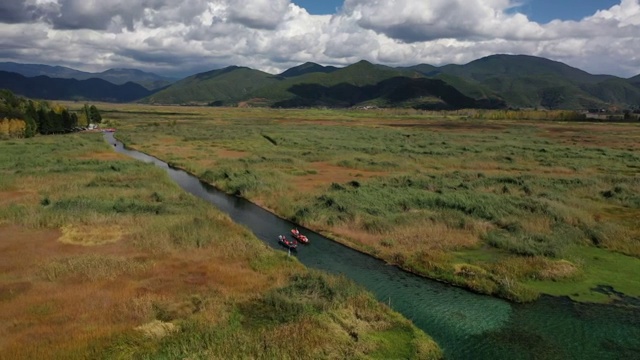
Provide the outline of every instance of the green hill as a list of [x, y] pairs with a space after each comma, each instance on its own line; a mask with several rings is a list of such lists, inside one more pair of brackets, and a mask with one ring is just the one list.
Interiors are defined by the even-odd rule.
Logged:
[[486, 107], [486, 104], [464, 95], [454, 88], [443, 81], [435, 79], [400, 77], [393, 77], [374, 84], [357, 86], [352, 84], [342, 83], [331, 86], [325, 86], [317, 84], [298, 84], [293, 86], [288, 90], [296, 96], [287, 100], [275, 103], [273, 107], [303, 107], [318, 106], [341, 107], [364, 106], [399, 107], [409, 107], [436, 110], [446, 109], [477, 108]]
[[432, 65], [426, 64], [419, 64], [414, 66], [406, 67], [398, 67], [397, 69], [408, 71], [413, 71], [429, 76], [433, 75], [438, 72], [438, 67]]
[[609, 75], [593, 75], [581, 70], [567, 65], [563, 63], [539, 57], [524, 55], [507, 55], [501, 54], [486, 57], [473, 61], [465, 65], [447, 65], [440, 68], [439, 72], [458, 76], [482, 82], [490, 78], [497, 77], [550, 76], [561, 78], [577, 84], [588, 83], [596, 83], [614, 77]]
[[618, 78], [612, 78], [596, 84], [582, 86], [584, 91], [605, 102], [610, 104], [633, 105], [633, 104], [640, 105], [640, 79], [635, 87], [632, 81]]
[[329, 66], [323, 66], [312, 62], [308, 62], [289, 69], [281, 73], [279, 76], [287, 78], [290, 77], [294, 77], [310, 73], [330, 73], [339, 69], [337, 67]]
[[636, 76], [631, 78], [627, 80], [627, 82], [636, 87], [640, 88], [640, 75], [638, 75]]
[[406, 70], [398, 69], [386, 66], [373, 64], [367, 61], [363, 60], [332, 73], [331, 81], [339, 83], [343, 82], [359, 86], [375, 84], [383, 80], [399, 76], [415, 76], [418, 74], [411, 72], [407, 72]]
[[476, 99], [481, 99], [485, 101], [499, 103], [503, 101], [502, 97], [493, 90], [473, 80], [464, 78], [460, 76], [444, 73], [440, 71], [438, 67], [426, 64], [420, 64], [415, 66], [398, 68], [408, 71], [414, 71], [428, 77], [442, 80], [459, 90], [463, 95]]
[[[444, 81], [437, 79], [427, 79], [417, 72], [410, 69], [399, 69], [373, 64], [364, 60], [344, 68], [327, 72], [314, 71], [288, 78], [268, 88], [263, 88], [252, 94], [255, 98], [269, 98], [273, 107], [308, 107], [317, 106], [340, 107], [365, 106], [400, 107], [411, 107], [435, 109], [455, 109], [465, 107], [487, 107], [489, 102], [478, 102], [472, 97], [466, 96]], [[505, 106], [499, 102], [494, 102], [491, 106]], [[320, 69], [314, 66], [307, 66], [306, 68]]]
[[436, 108], [458, 108], [462, 106], [474, 106], [486, 108], [512, 107], [519, 108], [574, 109], [602, 108], [611, 105], [626, 108], [640, 105], [640, 76], [629, 79], [623, 79], [609, 75], [594, 75], [559, 62], [533, 56], [515, 55], [493, 55], [462, 65], [448, 65], [440, 67], [424, 64], [408, 67], [394, 68], [363, 61], [341, 68], [325, 66], [310, 62], [302, 64], [275, 75], [243, 67], [230, 67], [195, 75], [178, 82], [146, 98], [143, 102], [174, 104], [196, 103], [218, 105], [231, 105], [245, 102], [253, 105], [285, 107], [328, 106], [332, 107], [363, 106], [413, 107]]
[[466, 79], [457, 76], [446, 74], [437, 74], [434, 78], [442, 80], [455, 87], [460, 91], [467, 96], [474, 98], [481, 99], [500, 99], [502, 98], [499, 94], [485, 86], [476, 82], [466, 80]]
[[[618, 104], [626, 107], [635, 104], [640, 93], [626, 80], [609, 75], [593, 75], [581, 70], [556, 61], [538, 57], [521, 55], [493, 55], [462, 65], [447, 65], [430, 72], [430, 76], [443, 78], [469, 96], [477, 98], [496, 96], [505, 100], [510, 107], [536, 107], [552, 109], [584, 109], [594, 107], [602, 107], [608, 104]], [[455, 79], [463, 79], [466, 83]]]
[[272, 86], [280, 82], [282, 78], [260, 71], [244, 67], [231, 66], [226, 68], [193, 75], [174, 84], [142, 100], [141, 102], [163, 104], [175, 104], [196, 103], [226, 105], [251, 98], [250, 94], [264, 87]]
[[[372, 64], [366, 61], [360, 61], [347, 67], [327, 72], [307, 72], [297, 76], [285, 78], [273, 85], [258, 90], [251, 95], [255, 98], [269, 99], [271, 104], [276, 104], [281, 107], [285, 104], [298, 104], [301, 100], [300, 90], [305, 94], [302, 98], [306, 98], [302, 103], [309, 103], [314, 91], [327, 95], [327, 91], [337, 93], [328, 97], [335, 99], [341, 99], [338, 106], [342, 106], [346, 103], [358, 103], [355, 99], [360, 98], [360, 95], [353, 95], [351, 100], [347, 99], [347, 94], [342, 95], [338, 93], [352, 90], [356, 88], [373, 85], [392, 78], [406, 76], [408, 72], [384, 66]], [[317, 105], [322, 105], [325, 100], [318, 99]], [[292, 102], [286, 101], [298, 99]]]
[[553, 76], [544, 75], [546, 76], [493, 77], [489, 78], [482, 82], [483, 85], [491, 89], [502, 96], [509, 105], [513, 107], [538, 107], [550, 109], [576, 109], [592, 107], [594, 103], [602, 103], [597, 99], [585, 93], [576, 85]]

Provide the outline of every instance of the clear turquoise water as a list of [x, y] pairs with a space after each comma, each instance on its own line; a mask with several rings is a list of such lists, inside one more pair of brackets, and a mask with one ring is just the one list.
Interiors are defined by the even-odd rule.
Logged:
[[170, 168], [166, 163], [141, 153], [124, 149], [121, 143], [115, 141], [112, 134], [104, 134], [109, 143], [117, 143], [116, 150], [140, 160], [153, 163], [162, 168], [185, 190], [209, 202], [230, 215], [233, 220], [248, 227], [261, 239], [274, 248], [281, 249], [277, 242], [277, 234], [287, 234], [294, 225], [309, 237], [310, 245], [300, 247], [296, 255], [306, 266], [345, 275], [369, 290], [382, 302], [386, 303], [409, 319], [435, 339], [445, 352], [446, 359], [640, 359], [640, 299], [635, 298], [609, 305], [575, 303], [565, 298], [545, 297], [531, 304], [520, 305], [481, 295], [407, 273], [371, 257], [340, 245], [309, 230], [281, 219], [243, 199], [222, 193], [184, 172]]

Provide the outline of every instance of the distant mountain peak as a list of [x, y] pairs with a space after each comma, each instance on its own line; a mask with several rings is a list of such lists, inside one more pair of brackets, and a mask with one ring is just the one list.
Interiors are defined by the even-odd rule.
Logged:
[[364, 70], [371, 69], [371, 70], [375, 69], [379, 69], [392, 70], [397, 71], [397, 69], [384, 65], [376, 64], [369, 62], [371, 61], [365, 60], [361, 60], [357, 62], [348, 66], [344, 67], [343, 70], [348, 69], [355, 69]]
[[338, 70], [338, 68], [330, 66], [323, 66], [313, 62], [306, 62], [302, 64], [291, 68], [278, 75], [284, 77], [293, 77], [302, 75], [310, 73], [329, 73]]
[[126, 68], [112, 68], [105, 71], [103, 71], [103, 73], [114, 72], [122, 72], [141, 73], [148, 73], [146, 72], [138, 69]]
[[353, 65], [364, 66], [374, 66], [374, 64], [368, 61], [363, 59], [353, 64]]

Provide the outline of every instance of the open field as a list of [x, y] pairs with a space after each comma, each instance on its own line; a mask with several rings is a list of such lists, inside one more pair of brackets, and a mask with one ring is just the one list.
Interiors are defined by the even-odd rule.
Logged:
[[[114, 153], [98, 133], [42, 136], [24, 140], [0, 141], [0, 359], [209, 358], [297, 359], [304, 358], [437, 358], [441, 354], [436, 344], [408, 321], [347, 280], [308, 270], [294, 258], [271, 249], [211, 206], [180, 190], [161, 169]], [[238, 153], [222, 152], [232, 158]]]
[[[539, 292], [569, 296], [582, 301], [607, 301], [611, 298], [592, 289], [601, 280], [630, 296], [640, 296], [640, 281], [628, 278], [628, 269], [640, 269], [640, 135], [640, 124], [472, 120], [467, 113], [429, 113], [412, 110], [343, 111], [327, 110], [284, 110], [104, 105], [104, 117], [119, 127], [118, 135], [125, 143], [183, 168], [226, 191], [242, 195], [280, 215], [329, 235], [337, 240], [415, 272], [487, 293], [519, 301], [534, 299]], [[599, 258], [609, 259], [606, 266], [599, 264]]]

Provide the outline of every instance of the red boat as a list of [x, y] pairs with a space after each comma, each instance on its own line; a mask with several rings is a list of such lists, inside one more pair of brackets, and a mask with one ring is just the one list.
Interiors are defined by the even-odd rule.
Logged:
[[300, 242], [306, 244], [309, 242], [308, 238], [304, 235], [300, 233], [298, 229], [292, 229], [291, 232], [293, 237], [299, 241]]
[[298, 243], [297, 245], [297, 241], [293, 240], [288, 240], [285, 236], [281, 235], [279, 235], [278, 238], [278, 242], [285, 247], [291, 250], [296, 250]]

